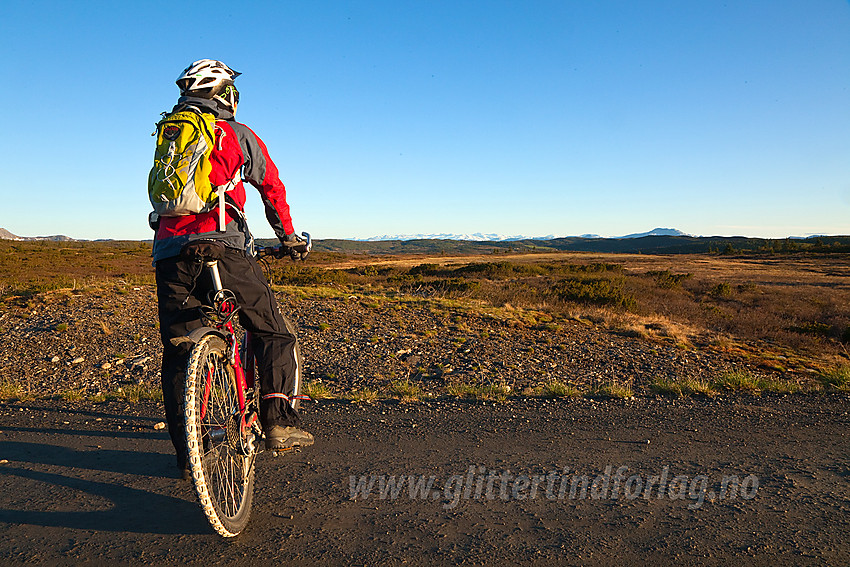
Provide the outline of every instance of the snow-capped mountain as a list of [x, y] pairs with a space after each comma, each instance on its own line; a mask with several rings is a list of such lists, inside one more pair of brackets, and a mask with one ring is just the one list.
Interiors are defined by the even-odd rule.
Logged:
[[74, 241], [74, 239], [64, 235], [43, 236], [31, 237], [22, 237], [14, 234], [3, 228], [0, 228], [0, 239], [6, 240], [21, 241], [47, 240], [54, 241]]
[[17, 241], [21, 241], [26, 240], [23, 238], [13, 234], [4, 228], [0, 228], [0, 239]]
[[624, 239], [639, 238], [649, 236], [693, 236], [674, 228], [656, 228], [647, 232], [631, 234], [619, 237], [614, 237], [612, 238]]

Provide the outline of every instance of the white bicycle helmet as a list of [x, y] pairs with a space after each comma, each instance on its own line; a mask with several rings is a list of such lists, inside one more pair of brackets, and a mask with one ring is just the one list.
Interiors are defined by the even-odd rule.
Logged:
[[234, 81], [241, 73], [234, 71], [221, 61], [207, 59], [203, 59], [194, 62], [183, 71], [176, 81], [182, 95], [196, 96], [215, 100], [223, 107], [233, 112], [239, 99], [239, 94], [234, 85]]

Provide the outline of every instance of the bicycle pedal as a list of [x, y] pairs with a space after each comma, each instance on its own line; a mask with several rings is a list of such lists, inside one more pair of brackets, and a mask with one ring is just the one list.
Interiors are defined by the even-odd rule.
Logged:
[[301, 447], [297, 445], [296, 446], [285, 448], [269, 449], [269, 451], [273, 457], [283, 456], [283, 455], [291, 453], [301, 453]]

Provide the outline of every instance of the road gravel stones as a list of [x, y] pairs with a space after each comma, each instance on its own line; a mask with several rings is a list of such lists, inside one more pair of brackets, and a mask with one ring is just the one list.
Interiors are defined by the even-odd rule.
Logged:
[[[675, 345], [618, 335], [584, 321], [571, 321], [552, 328], [499, 319], [481, 310], [408, 298], [371, 300], [355, 296], [297, 298], [277, 293], [284, 311], [297, 327], [304, 360], [305, 380], [320, 380], [337, 394], [363, 388], [380, 389], [399, 379], [415, 382], [425, 394], [442, 395], [448, 382], [505, 383], [515, 392], [555, 379], [584, 389], [612, 382], [629, 385], [640, 394], [654, 378], [699, 378], [708, 380], [741, 364], [733, 355], [679, 348]], [[154, 286], [92, 291], [58, 292], [35, 297], [32, 309], [4, 305], [0, 329], [0, 365], [7, 380], [24, 385], [35, 396], [47, 396], [74, 390], [87, 395], [113, 391], [125, 383], [157, 385], [161, 352]]]

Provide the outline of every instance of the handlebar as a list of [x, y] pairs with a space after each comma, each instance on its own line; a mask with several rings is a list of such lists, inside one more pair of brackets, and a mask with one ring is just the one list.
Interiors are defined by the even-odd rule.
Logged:
[[296, 241], [289, 243], [283, 243], [276, 246], [255, 248], [255, 259], [260, 259], [269, 256], [277, 258], [283, 258], [289, 256], [294, 260], [298, 258], [304, 259], [309, 254], [312, 249], [312, 242], [310, 234], [306, 232], [302, 232], [300, 237], [296, 235]]

